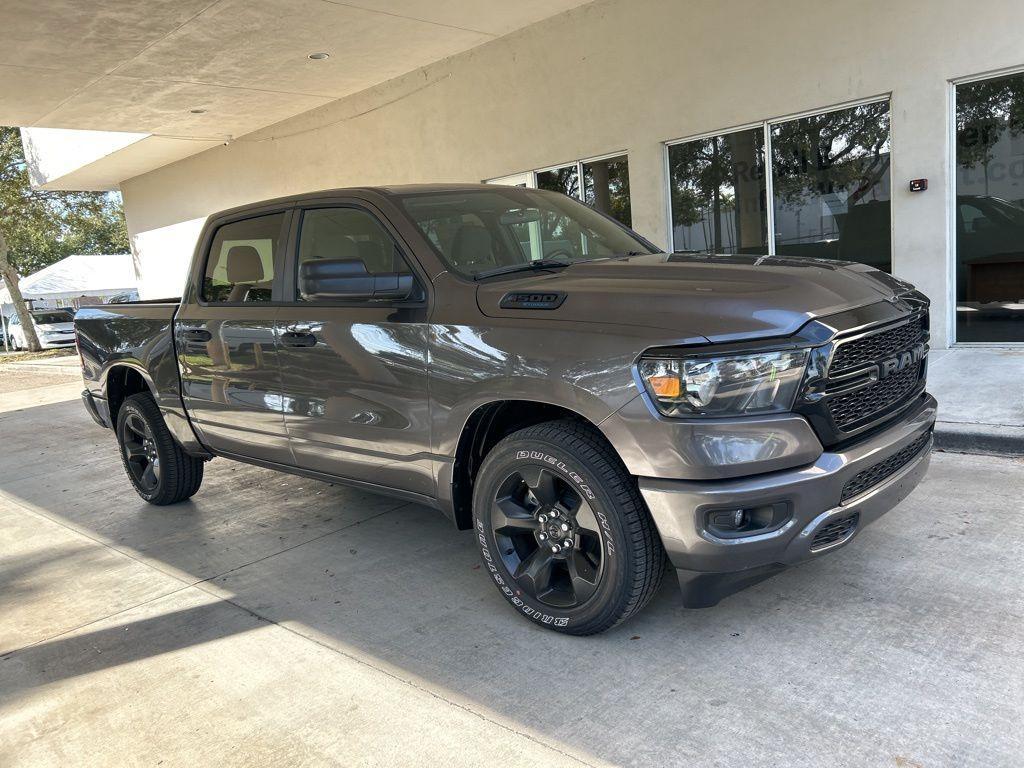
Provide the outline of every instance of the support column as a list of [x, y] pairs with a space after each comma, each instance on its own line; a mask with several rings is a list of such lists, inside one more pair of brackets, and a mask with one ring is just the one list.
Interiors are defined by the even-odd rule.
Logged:
[[[938, 78], [929, 78], [925, 82], [896, 89], [893, 93], [891, 107], [892, 181], [892, 268], [895, 275], [913, 283], [931, 299], [931, 328], [933, 348], [945, 348], [952, 343], [952, 314], [950, 281], [953, 245], [950, 232], [949, 201], [956, 192], [949, 187], [956, 182], [948, 177], [949, 137], [949, 96], [947, 83]], [[910, 193], [908, 186], [910, 179], [927, 178], [930, 184], [925, 192]]]
[[646, 143], [628, 148], [632, 222], [634, 229], [659, 247], [669, 249], [668, 192], [665, 164], [664, 146], [659, 143]]

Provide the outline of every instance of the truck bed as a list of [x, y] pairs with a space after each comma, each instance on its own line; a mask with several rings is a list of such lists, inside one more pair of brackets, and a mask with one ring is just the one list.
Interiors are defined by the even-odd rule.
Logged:
[[173, 342], [173, 319], [180, 304], [172, 301], [142, 301], [82, 307], [75, 315], [76, 337], [83, 367], [83, 375], [87, 392], [105, 405], [108, 394], [108, 376], [113, 369], [122, 377], [126, 368], [138, 372], [157, 395], [160, 408], [181, 408], [179, 375]]

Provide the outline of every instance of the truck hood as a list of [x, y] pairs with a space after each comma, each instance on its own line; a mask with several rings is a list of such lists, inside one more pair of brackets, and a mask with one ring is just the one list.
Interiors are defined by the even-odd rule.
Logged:
[[[477, 288], [477, 303], [484, 314], [493, 317], [513, 317], [646, 327], [718, 342], [791, 335], [810, 320], [885, 300], [911, 287], [865, 265], [846, 262], [761, 256], [689, 254], [651, 254], [619, 260], [585, 262], [552, 271], [515, 273], [484, 280]], [[564, 294], [564, 300], [554, 309], [502, 307], [503, 300], [509, 293]]]

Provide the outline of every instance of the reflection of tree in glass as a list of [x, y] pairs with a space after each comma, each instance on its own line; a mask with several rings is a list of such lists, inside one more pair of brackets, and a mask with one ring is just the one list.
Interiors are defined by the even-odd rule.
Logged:
[[628, 163], [625, 157], [621, 157], [584, 164], [584, 199], [587, 204], [629, 226], [631, 225], [631, 211], [628, 172]]
[[579, 200], [579, 179], [577, 165], [573, 165], [537, 173], [537, 184], [538, 188], [562, 193]]
[[1024, 131], [1024, 75], [1015, 75], [1007, 77], [960, 85], [956, 90], [957, 164], [963, 168], [986, 163], [993, 159], [993, 147], [1007, 129], [1014, 136], [1020, 136]]
[[[674, 226], [691, 226], [707, 221], [712, 229], [707, 240], [715, 252], [723, 252], [723, 214], [738, 210], [740, 214], [736, 221], [737, 229], [743, 229], [747, 223], [755, 224], [753, 237], [737, 236], [735, 240], [744, 247], [761, 244], [760, 212], [764, 173], [763, 138], [759, 129], [693, 141], [672, 146], [669, 152], [673, 221]], [[743, 222], [743, 216], [747, 211], [749, 222]]]
[[629, 226], [631, 222], [631, 216], [627, 158], [621, 157], [583, 163], [583, 195], [580, 194], [579, 166], [575, 164], [536, 173], [537, 188], [545, 190], [559, 192], [573, 198], [582, 200], [596, 209]]
[[[579, 179], [577, 165], [573, 165], [537, 173], [537, 188], [560, 193], [579, 199]], [[554, 215], [549, 211], [544, 211], [541, 218], [542, 235], [545, 240], [568, 238], [566, 227], [568, 223], [565, 217]]]
[[869, 193], [888, 173], [890, 122], [888, 102], [879, 102], [793, 120], [772, 126], [773, 185], [775, 198], [793, 204], [812, 196], [845, 193], [849, 204], [855, 204]]

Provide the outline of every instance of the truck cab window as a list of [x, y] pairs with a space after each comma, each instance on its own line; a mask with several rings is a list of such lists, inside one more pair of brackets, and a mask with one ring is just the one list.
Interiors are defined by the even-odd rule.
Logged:
[[[365, 210], [349, 207], [306, 210], [303, 215], [299, 241], [298, 265], [313, 259], [341, 259], [361, 262], [369, 275], [386, 274], [409, 274], [411, 271], [393, 238], [376, 218]], [[304, 300], [301, 295], [297, 295], [297, 300]]]
[[202, 299], [214, 303], [246, 303], [271, 301], [272, 288], [276, 264], [281, 252], [281, 241], [284, 213], [278, 213], [225, 224], [218, 229], [211, 246], [202, 287]]

